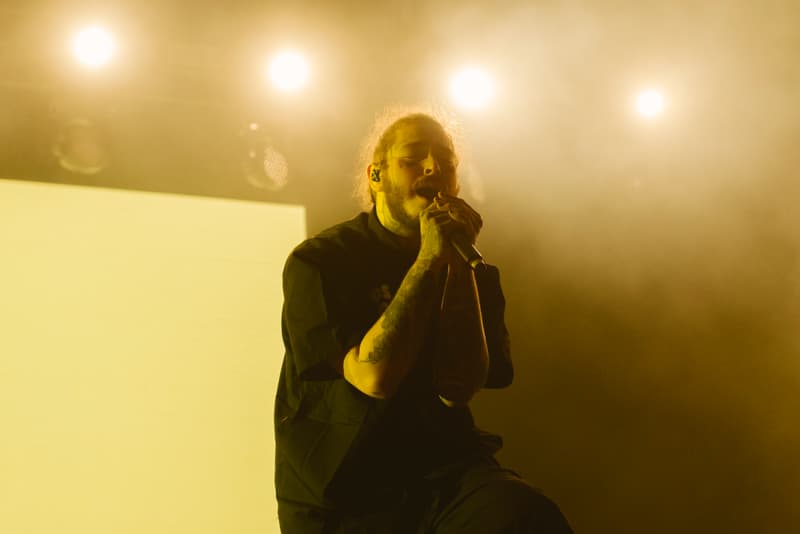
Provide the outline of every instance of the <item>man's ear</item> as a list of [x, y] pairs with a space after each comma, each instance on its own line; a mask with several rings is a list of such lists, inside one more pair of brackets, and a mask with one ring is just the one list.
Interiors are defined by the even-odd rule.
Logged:
[[366, 171], [369, 186], [373, 193], [375, 193], [383, 191], [383, 182], [380, 169], [378, 165], [374, 164], [369, 164]]

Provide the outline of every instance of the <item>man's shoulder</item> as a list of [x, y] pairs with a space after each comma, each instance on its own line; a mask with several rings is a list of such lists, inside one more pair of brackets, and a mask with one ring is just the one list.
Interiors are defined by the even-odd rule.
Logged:
[[323, 230], [316, 235], [308, 239], [307, 242], [319, 242], [334, 245], [339, 242], [350, 240], [366, 239], [369, 234], [368, 222], [369, 220], [369, 214], [365, 212], [361, 212], [348, 220], [339, 223]]
[[368, 223], [369, 213], [362, 212], [350, 219], [337, 224], [323, 230], [314, 236], [303, 241], [292, 251], [292, 256], [313, 263], [322, 263], [339, 259], [345, 259], [351, 256], [356, 255], [368, 245], [370, 238]]

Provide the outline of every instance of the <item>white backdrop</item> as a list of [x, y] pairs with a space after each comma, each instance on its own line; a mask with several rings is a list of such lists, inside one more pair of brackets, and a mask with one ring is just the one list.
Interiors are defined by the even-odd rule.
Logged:
[[189, 534], [266, 533], [278, 531], [274, 501], [272, 411], [274, 391], [282, 355], [280, 335], [281, 272], [286, 255], [305, 235], [305, 213], [303, 207], [174, 195], [0, 180], [0, 531], [4, 534]]

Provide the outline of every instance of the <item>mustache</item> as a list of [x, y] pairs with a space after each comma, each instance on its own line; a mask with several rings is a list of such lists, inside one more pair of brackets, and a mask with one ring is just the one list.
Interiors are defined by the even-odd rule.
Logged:
[[418, 195], [423, 197], [429, 200], [433, 200], [441, 189], [440, 185], [433, 182], [427, 181], [421, 181], [414, 184], [414, 192]]

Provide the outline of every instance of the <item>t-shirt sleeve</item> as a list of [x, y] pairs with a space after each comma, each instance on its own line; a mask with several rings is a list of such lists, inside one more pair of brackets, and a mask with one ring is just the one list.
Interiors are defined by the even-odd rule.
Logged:
[[336, 292], [335, 284], [327, 283], [323, 273], [314, 263], [292, 254], [286, 262], [283, 277], [284, 304], [283, 309], [283, 330], [284, 340], [300, 378], [308, 380], [329, 380], [341, 378], [338, 370], [345, 355], [350, 348], [359, 343], [363, 334], [347, 321], [346, 314], [342, 313]]
[[490, 360], [486, 388], [501, 388], [510, 385], [513, 380], [514, 371], [511, 358], [509, 334], [504, 321], [505, 305], [505, 298], [500, 285], [499, 270], [495, 267], [488, 264], [476, 271], [476, 281], [479, 293], [483, 320]]

